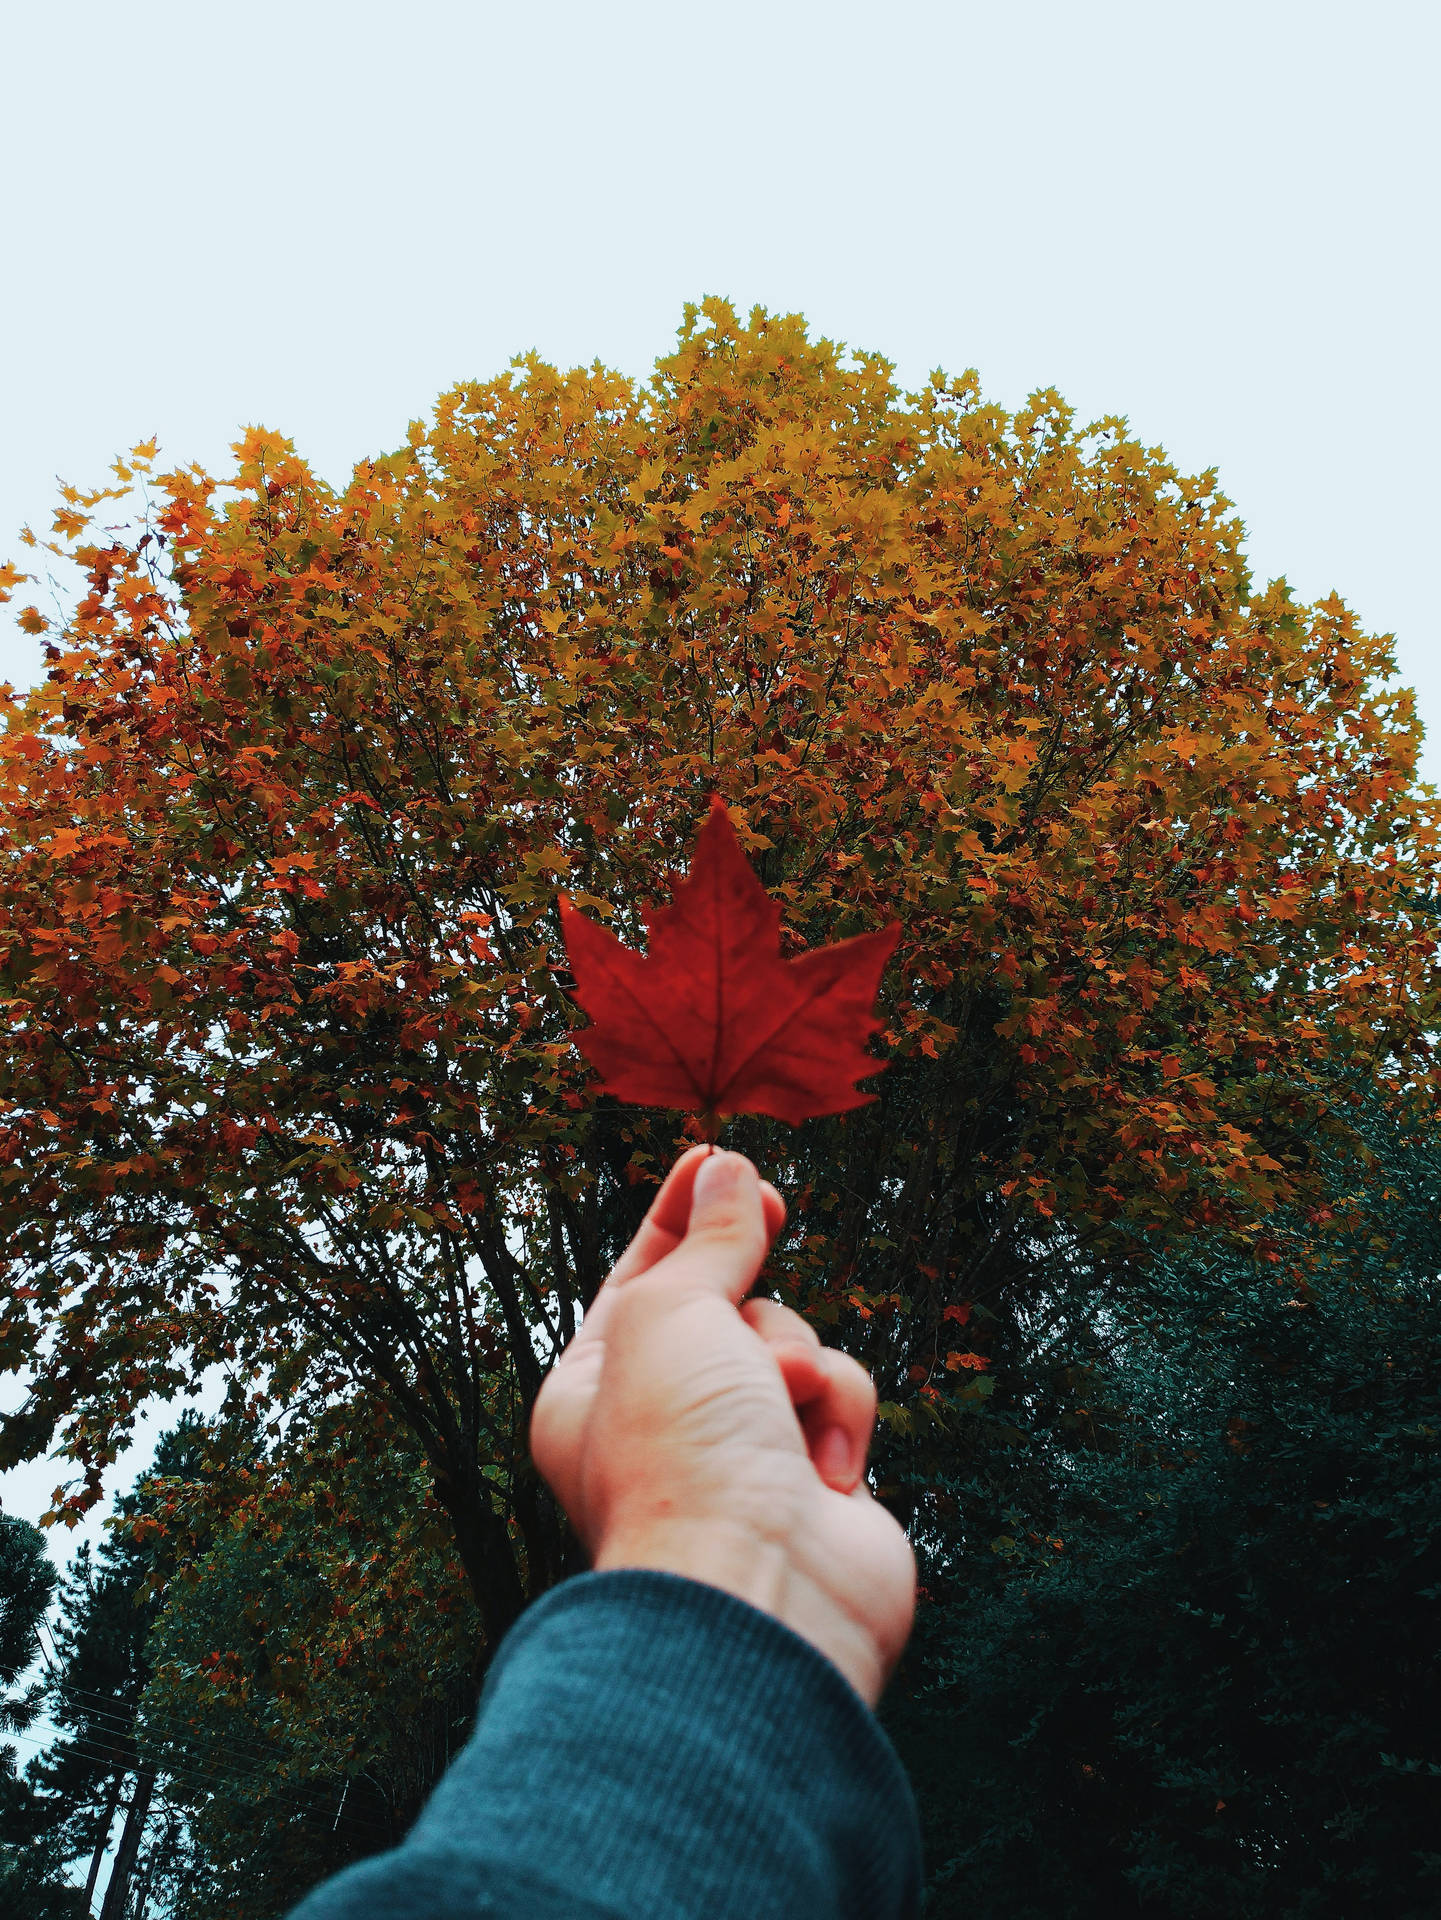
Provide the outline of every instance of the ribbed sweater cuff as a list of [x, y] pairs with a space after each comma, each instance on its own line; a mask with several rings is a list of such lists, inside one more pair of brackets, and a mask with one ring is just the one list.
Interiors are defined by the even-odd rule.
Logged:
[[470, 1836], [493, 1859], [583, 1890], [593, 1904], [641, 1920], [700, 1915], [719, 1920], [797, 1913], [819, 1920], [901, 1920], [918, 1909], [921, 1858], [914, 1802], [901, 1765], [874, 1716], [829, 1660], [773, 1618], [717, 1589], [664, 1573], [620, 1571], [579, 1576], [540, 1600], [505, 1638], [488, 1678], [474, 1737], [431, 1801], [406, 1846], [450, 1852]]

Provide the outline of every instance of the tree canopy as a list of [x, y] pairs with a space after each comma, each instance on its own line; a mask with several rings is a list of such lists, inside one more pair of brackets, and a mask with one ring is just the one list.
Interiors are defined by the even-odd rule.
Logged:
[[[11, 1687], [27, 1670], [35, 1657], [38, 1629], [54, 1590], [57, 1576], [45, 1549], [43, 1537], [37, 1528], [17, 1516], [0, 1513], [0, 1689]], [[7, 1716], [24, 1717], [24, 1704], [7, 1701], [0, 1703], [0, 1728], [7, 1724]]]
[[1019, 1920], [1092, 1920], [1129, 1910], [1181, 1920], [1342, 1920], [1365, 1911], [1418, 1920], [1436, 1909], [1441, 1859], [1434, 1842], [1441, 1797], [1436, 1609], [1441, 1577], [1441, 1169], [1434, 1110], [1403, 1123], [1371, 1110], [1365, 1133], [1385, 1177], [1374, 1184], [1355, 1160], [1329, 1161], [1341, 1227], [1320, 1237], [1305, 1218], [1281, 1217], [1274, 1230], [1307, 1279], [1299, 1294], [1216, 1237], [1195, 1236], [1153, 1264], [1145, 1285], [1098, 1318], [1084, 1288], [1066, 1289], [1006, 1411], [981, 1416], [986, 1438], [932, 1484], [919, 1540], [927, 1596], [893, 1721], [920, 1791], [937, 1916], [1001, 1910]]
[[168, 1909], [179, 1920], [201, 1920], [222, 1911], [233, 1920], [271, 1920], [327, 1872], [398, 1841], [468, 1733], [484, 1651], [471, 1596], [415, 1446], [373, 1404], [335, 1406], [302, 1447], [293, 1433], [282, 1458], [224, 1428], [214, 1428], [203, 1476], [151, 1481], [144, 1525], [147, 1546], [175, 1566], [147, 1645], [153, 1671], [144, 1702], [145, 1746], [166, 1779], [168, 1799], [184, 1810], [184, 1847]]
[[114, 489], [66, 493], [51, 544], [80, 563], [85, 589], [64, 618], [21, 613], [48, 641], [44, 684], [11, 702], [0, 754], [0, 979], [11, 1027], [0, 1076], [1, 1367], [27, 1371], [31, 1399], [4, 1427], [5, 1460], [64, 1445], [81, 1474], [67, 1501], [91, 1501], [140, 1404], [223, 1366], [238, 1409], [306, 1420], [354, 1389], [378, 1394], [421, 1451], [490, 1636], [575, 1561], [523, 1449], [528, 1406], [677, 1144], [675, 1121], [595, 1096], [577, 1050], [555, 902], [560, 889], [633, 944], [717, 793], [782, 912], [786, 954], [900, 921], [873, 1106], [798, 1130], [746, 1119], [733, 1135], [793, 1197], [775, 1285], [819, 1319], [843, 1322], [877, 1372], [895, 1442], [963, 1427], [1002, 1372], [1025, 1307], [1060, 1257], [1115, 1280], [1174, 1235], [1207, 1227], [1275, 1262], [1271, 1211], [1326, 1207], [1320, 1144], [1347, 1131], [1353, 1101], [1431, 1084], [1436, 818], [1413, 779], [1419, 728], [1388, 651], [1334, 598], [1309, 607], [1248, 577], [1238, 524], [1210, 474], [1187, 478], [1113, 419], [1085, 425], [1050, 391], [1012, 414], [984, 401], [972, 374], [903, 394], [884, 360], [810, 339], [801, 322], [705, 303], [648, 383], [538, 361], [454, 389], [400, 447], [330, 487], [277, 434], [247, 433], [231, 476], [156, 471], [153, 447], [118, 464]]

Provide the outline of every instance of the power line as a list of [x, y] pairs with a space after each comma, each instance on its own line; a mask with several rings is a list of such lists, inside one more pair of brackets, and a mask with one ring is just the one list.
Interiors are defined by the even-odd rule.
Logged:
[[[194, 1809], [171, 1799], [158, 1784], [152, 1790], [151, 1806], [142, 1829], [142, 1844], [152, 1820], [162, 1814], [178, 1820], [183, 1826], [193, 1815]], [[346, 1816], [347, 1829], [352, 1833], [373, 1831], [371, 1826], [353, 1816]], [[46, 1743], [25, 1734], [14, 1734], [9, 1737], [44, 1750]], [[89, 1911], [93, 1917], [103, 1909], [104, 1889], [95, 1893]], [[325, 1807], [312, 1806], [301, 1810], [307, 1817], [311, 1815], [323, 1820], [331, 1810]], [[340, 1827], [345, 1798], [343, 1793], [330, 1829], [333, 1834]], [[171, 1770], [165, 1769], [165, 1774], [171, 1774]]]
[[[108, 1769], [122, 1771], [126, 1776], [137, 1771], [133, 1757], [97, 1742], [75, 1741], [72, 1745], [81, 1758]], [[214, 1782], [226, 1783], [240, 1777], [188, 1768], [168, 1766], [157, 1770], [181, 1786], [189, 1785], [213, 1798], [215, 1794]], [[329, 1807], [313, 1801], [294, 1802], [297, 1812], [323, 1818], [331, 1812]], [[47, 1744], [30, 1736], [15, 1736], [43, 1750]], [[278, 1789], [273, 1797], [283, 1800], [294, 1790]], [[175, 1805], [167, 1799], [166, 1804]]]
[[[265, 1768], [275, 1768], [285, 1745], [280, 1737], [273, 1743], [230, 1736], [209, 1736], [193, 1741], [176, 1735], [194, 1735], [194, 1723], [182, 1717], [178, 1707], [155, 1709], [138, 1702], [131, 1708], [121, 1697], [56, 1681], [55, 1692], [72, 1699], [82, 1699], [96, 1704], [80, 1710], [93, 1720], [107, 1722], [129, 1737], [140, 1739], [147, 1728], [156, 1731], [162, 1739], [174, 1740], [177, 1746], [199, 1752], [230, 1756], [234, 1761]], [[467, 1697], [463, 1716], [469, 1724], [474, 1712]], [[443, 1708], [450, 1703], [438, 1701], [437, 1706]]]
[[[98, 1703], [79, 1710], [98, 1718], [108, 1717], [101, 1709], [120, 1708], [120, 1713], [109, 1713], [108, 1718], [124, 1719], [127, 1703], [118, 1696], [72, 1686], [64, 1682], [56, 1682], [55, 1691], [59, 1696]], [[276, 1759], [276, 1748], [261, 1741], [238, 1740], [227, 1736], [210, 1742], [214, 1746], [263, 1765], [273, 1765]], [[138, 1702], [129, 1711], [130, 1719], [141, 1717], [146, 1725], [165, 1726], [189, 1725], [180, 1719], [176, 1711], [143, 1709]]]
[[[192, 1765], [156, 1764], [158, 1773], [182, 1786], [188, 1786], [212, 1799], [217, 1798], [216, 1785], [252, 1784], [256, 1775], [225, 1769], [208, 1769]], [[260, 1799], [280, 1802], [299, 1815], [323, 1820], [333, 1818], [338, 1826], [345, 1793], [334, 1806], [295, 1785], [272, 1786]], [[79, 1757], [107, 1770], [135, 1773], [139, 1764], [135, 1754], [105, 1743], [104, 1737], [89, 1739], [74, 1736], [68, 1744]], [[7, 1735], [42, 1751], [50, 1751], [52, 1744], [28, 1734]], [[374, 1825], [353, 1814], [343, 1816], [349, 1829], [370, 1831]], [[165, 1797], [162, 1803], [176, 1812], [193, 1811]]]
[[[157, 1755], [152, 1763], [163, 1777], [213, 1802], [223, 1790], [243, 1789], [242, 1798], [257, 1807], [268, 1802], [296, 1818], [329, 1821], [332, 1833], [343, 1824], [350, 1833], [374, 1833], [375, 1822], [347, 1809], [350, 1775], [344, 1774], [338, 1802], [320, 1796], [300, 1782], [276, 1780], [277, 1750], [258, 1741], [210, 1737], [199, 1754], [193, 1745], [194, 1725], [173, 1710], [140, 1714], [116, 1694], [76, 1686], [58, 1678], [58, 1651], [47, 1627], [50, 1654], [44, 1658], [49, 1687], [57, 1702], [93, 1703], [79, 1708], [85, 1719], [79, 1728], [54, 1723], [57, 1732], [49, 1741], [16, 1734], [24, 1743], [43, 1751], [68, 1749], [83, 1761], [109, 1772], [133, 1773], [140, 1764], [139, 1741], [149, 1729], [162, 1741], [179, 1749], [179, 1760], [168, 1761]], [[188, 1820], [197, 1811], [156, 1792], [155, 1805]], [[465, 1717], [469, 1720], [471, 1703], [466, 1701]]]
[[[97, 1732], [76, 1731], [70, 1735], [69, 1744], [76, 1752], [88, 1747], [91, 1751], [81, 1757], [94, 1758], [96, 1754], [108, 1754], [114, 1764], [131, 1773], [144, 1762], [138, 1746], [123, 1722], [113, 1718], [110, 1727], [101, 1726]], [[252, 1780], [259, 1774], [259, 1768], [206, 1767], [202, 1759], [183, 1758], [178, 1765], [156, 1760], [152, 1763], [173, 1777], [209, 1778], [233, 1783]], [[276, 1789], [280, 1794], [304, 1795], [307, 1791], [300, 1786], [287, 1784]]]
[[[284, 1754], [281, 1743], [268, 1747], [204, 1736], [196, 1740], [194, 1725], [174, 1712], [146, 1713], [137, 1726], [135, 1714], [126, 1711], [124, 1701], [87, 1691], [88, 1697], [105, 1705], [86, 1709], [86, 1718], [80, 1725], [63, 1728], [57, 1723], [57, 1744], [67, 1739], [73, 1744], [87, 1739], [87, 1727], [96, 1729], [101, 1737], [95, 1744], [129, 1742], [139, 1756], [145, 1744], [145, 1733], [150, 1732], [179, 1751], [180, 1763], [173, 1767], [158, 1753], [156, 1762], [173, 1773], [211, 1771], [216, 1778], [248, 1782], [263, 1773], [275, 1774]], [[277, 1791], [299, 1796], [309, 1792], [299, 1779], [280, 1786]], [[338, 1768], [330, 1776], [340, 1773], [343, 1794], [353, 1775]]]
[[[181, 1804], [170, 1801], [158, 1786], [153, 1790], [152, 1803], [180, 1815], [184, 1815], [188, 1810]], [[32, 1736], [17, 1734], [6, 1737], [43, 1749], [46, 1743], [37, 1740]], [[117, 1813], [122, 1809], [117, 1805]]]

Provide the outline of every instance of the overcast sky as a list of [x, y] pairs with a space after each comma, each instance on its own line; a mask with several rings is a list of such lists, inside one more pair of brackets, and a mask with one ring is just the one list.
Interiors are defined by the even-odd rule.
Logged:
[[[1441, 662], [1430, 573], [1437, 547], [1438, 20], [1436, 1], [992, 0], [690, 4], [327, 0], [49, 5], [0, 0], [6, 82], [1, 132], [0, 558], [24, 521], [47, 528], [57, 478], [96, 483], [117, 453], [154, 432], [171, 459], [219, 468], [244, 424], [274, 427], [336, 481], [364, 454], [394, 446], [446, 385], [499, 371], [520, 350], [643, 374], [672, 339], [684, 301], [712, 293], [806, 315], [817, 333], [885, 353], [912, 384], [933, 367], [979, 368], [987, 393], [1008, 405], [1053, 384], [1088, 417], [1119, 412], [1191, 472], [1215, 465], [1246, 523], [1254, 570], [1310, 596], [1338, 589], [1373, 630], [1390, 631], [1435, 735], [1426, 770], [1441, 779]], [[0, 627], [0, 676], [27, 683], [39, 665], [33, 642]], [[34, 1511], [55, 1470], [0, 1480], [6, 1505]]]

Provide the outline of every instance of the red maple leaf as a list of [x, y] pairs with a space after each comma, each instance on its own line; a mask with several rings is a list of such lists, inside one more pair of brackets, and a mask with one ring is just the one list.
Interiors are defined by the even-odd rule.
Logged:
[[767, 1114], [791, 1123], [864, 1105], [875, 1096], [857, 1091], [854, 1082], [884, 1069], [863, 1044], [880, 1024], [874, 1011], [881, 975], [899, 936], [899, 923], [785, 960], [779, 953], [779, 909], [766, 893], [741, 849], [722, 801], [717, 796], [699, 836], [688, 876], [673, 881], [673, 905], [646, 913], [649, 954], [635, 953], [561, 897], [560, 910], [576, 1000], [593, 1023], [575, 1041], [598, 1074], [603, 1091], [627, 1102], [717, 1114], [743, 1112]]

